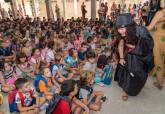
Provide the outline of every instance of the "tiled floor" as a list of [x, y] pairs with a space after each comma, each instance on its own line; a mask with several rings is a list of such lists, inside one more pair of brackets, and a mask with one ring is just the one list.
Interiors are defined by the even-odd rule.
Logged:
[[[108, 96], [108, 100], [103, 104], [102, 109], [100, 112], [92, 112], [89, 114], [165, 114], [165, 89], [161, 90], [163, 91], [158, 90], [152, 85], [153, 81], [153, 78], [151, 77], [150, 76], [144, 88], [140, 94], [138, 96], [134, 97], [130, 97], [128, 101], [127, 102], [123, 102], [121, 99], [121, 89], [117, 86], [116, 82], [113, 82], [111, 86], [99, 87], [101, 86], [96, 86], [96, 89], [104, 91], [107, 96]], [[6, 114], [10, 114], [8, 110], [8, 103], [6, 95], [5, 97], [4, 104], [1, 108], [5, 113]], [[44, 114], [44, 113], [45, 112], [41, 113]]]

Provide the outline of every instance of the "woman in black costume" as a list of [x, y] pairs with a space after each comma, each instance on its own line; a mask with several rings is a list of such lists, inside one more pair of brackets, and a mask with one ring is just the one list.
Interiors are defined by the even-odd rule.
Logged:
[[148, 76], [149, 71], [154, 67], [153, 58], [153, 46], [154, 48], [153, 40], [150, 34], [147, 30], [146, 28], [138, 26], [135, 25], [133, 20], [130, 14], [122, 14], [118, 16], [117, 15], [116, 24], [117, 30], [119, 34], [119, 39], [118, 48], [120, 60], [118, 66], [116, 70], [115, 77], [115, 81], [117, 81], [119, 85], [123, 90], [124, 92], [122, 96], [122, 98], [125, 102], [128, 98], [128, 95], [132, 96], [136, 96], [141, 90], [145, 84]]

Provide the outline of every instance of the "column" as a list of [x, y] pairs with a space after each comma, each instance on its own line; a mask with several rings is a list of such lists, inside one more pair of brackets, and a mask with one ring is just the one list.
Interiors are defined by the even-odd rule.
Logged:
[[51, 0], [45, 0], [46, 5], [47, 17], [48, 18], [53, 18], [53, 14], [52, 7]]
[[94, 21], [96, 18], [96, 0], [91, 0], [91, 17]]
[[63, 2], [63, 14], [65, 20], [67, 16], [66, 15], [66, 0], [61, 1]]
[[14, 18], [17, 18], [17, 7], [16, 0], [11, 0], [11, 7], [13, 12]]
[[78, 11], [77, 6], [77, 0], [74, 0], [74, 4], [73, 2], [74, 8], [74, 17], [77, 18], [77, 9]]

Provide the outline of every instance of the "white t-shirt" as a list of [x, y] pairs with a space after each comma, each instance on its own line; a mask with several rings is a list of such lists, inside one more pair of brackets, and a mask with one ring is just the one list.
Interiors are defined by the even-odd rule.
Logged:
[[93, 72], [97, 71], [96, 70], [96, 63], [93, 63], [93, 64], [89, 62], [86, 62], [84, 66], [83, 65], [83, 70], [89, 70]]
[[49, 63], [54, 60], [55, 56], [54, 58], [54, 52], [53, 51], [49, 49], [47, 52], [46, 57], [46, 61]]
[[[24, 106], [28, 106], [31, 105], [31, 104], [33, 100], [33, 99], [30, 94], [30, 92], [25, 92], [27, 93], [23, 93], [24, 101]], [[15, 97], [15, 101], [17, 104], [21, 103], [21, 99], [19, 93], [17, 93]], [[32, 96], [35, 97], [37, 97], [36, 93], [34, 89], [35, 88], [31, 88], [32, 92]]]

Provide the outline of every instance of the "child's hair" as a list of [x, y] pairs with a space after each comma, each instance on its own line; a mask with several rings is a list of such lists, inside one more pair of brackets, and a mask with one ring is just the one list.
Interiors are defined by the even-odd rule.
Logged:
[[87, 59], [94, 58], [96, 57], [94, 56], [96, 56], [94, 51], [88, 51], [86, 55]]
[[38, 47], [34, 48], [33, 47], [31, 55], [33, 56], [36, 50], [40, 50], [40, 48], [36, 48]]
[[54, 47], [54, 43], [55, 45], [54, 41], [50, 41], [49, 43], [48, 41], [48, 47], [49, 49], [53, 49]]
[[56, 63], [60, 62], [60, 61], [62, 57], [60, 53], [57, 53], [55, 57], [55, 61]]
[[40, 75], [44, 75], [44, 73], [45, 69], [49, 68], [48, 69], [50, 68], [48, 67], [40, 67], [39, 69], [39, 73]]
[[92, 38], [91, 36], [87, 38], [87, 43], [91, 43], [93, 40], [93, 36]]
[[12, 63], [9, 61], [4, 61], [2, 64], [2, 68], [4, 71], [5, 65], [6, 64], [10, 64], [8, 65], [12, 66]]
[[75, 86], [75, 85], [78, 83], [74, 80], [67, 80], [63, 82], [61, 86], [61, 94], [65, 96], [69, 96], [69, 95], [73, 90], [74, 92]]
[[30, 41], [28, 39], [24, 39], [22, 42], [23, 47], [25, 47], [26, 43]]
[[28, 80], [24, 78], [18, 78], [15, 82], [14, 84], [16, 88], [17, 89], [21, 89], [24, 84], [28, 82]]
[[26, 58], [26, 62], [27, 61], [27, 57], [26, 54], [21, 52], [21, 54], [20, 52], [17, 56], [17, 61], [16, 59], [17, 64], [21, 64], [20, 58], [21, 59], [22, 58]]
[[85, 86], [86, 85], [89, 83], [89, 80], [93, 79], [95, 75], [94, 72], [90, 71], [83, 71], [80, 78], [80, 84]]
[[73, 58], [74, 52], [72, 48], [68, 50], [69, 56], [72, 56]]

